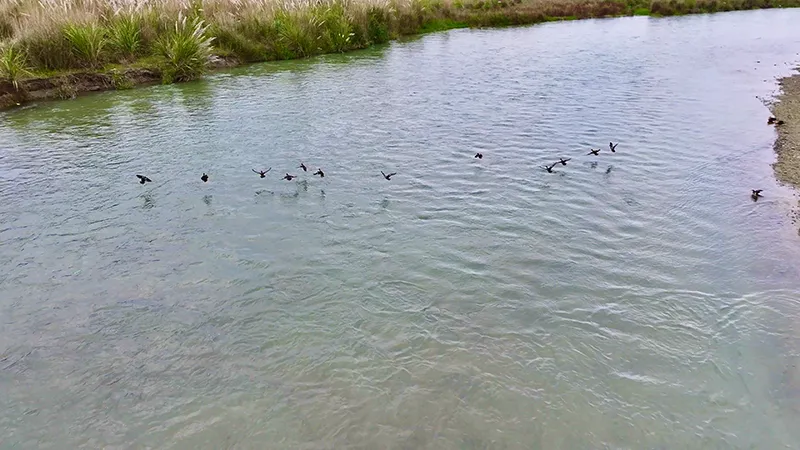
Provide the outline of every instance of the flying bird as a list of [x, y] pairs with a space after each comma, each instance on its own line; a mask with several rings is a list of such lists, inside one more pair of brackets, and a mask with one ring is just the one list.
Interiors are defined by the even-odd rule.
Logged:
[[152, 182], [152, 180], [145, 176], [136, 174], [138, 175], [135, 176], [140, 180], [140, 184], [144, 185], [147, 182]]
[[271, 172], [271, 167], [266, 170], [264, 171], [265, 170], [258, 171], [254, 169], [252, 169], [254, 173], [256, 173], [260, 175], [260, 178], [265, 178], [266, 172], [267, 174], [270, 170]]
[[571, 158], [565, 158], [567, 159], [561, 158], [560, 159], [559, 163], [560, 163], [565, 166], [566, 164], [567, 166], [567, 162], [571, 160]]
[[307, 171], [307, 167], [301, 162], [300, 166], [297, 167], [300, 168], [305, 172]]
[[762, 189], [758, 189], [756, 190], [752, 190], [751, 199], [752, 197], [753, 201], [757, 201], [761, 196]]
[[553, 168], [561, 162], [556, 162], [549, 166], [543, 166], [543, 167], [547, 172], [552, 173], [553, 173]]
[[205, 173], [203, 173], [202, 177], [201, 175], [201, 179], [203, 182], [207, 182], [209, 178], [207, 174]]
[[476, 156], [475, 154], [474, 158], [481, 159], [483, 158], [483, 154], [481, 153], [476, 153]]
[[392, 176], [394, 176], [397, 174], [395, 173], [385, 174], [382, 170], [381, 173], [385, 179], [390, 181]]
[[286, 174], [282, 179], [289, 181], [297, 177], [295, 175], [291, 175], [287, 173]]
[[611, 152], [615, 152], [617, 150], [615, 150], [618, 144], [613, 144], [613, 142], [611, 142], [609, 143], [609, 147], [611, 151]]
[[600, 149], [594, 150], [596, 149], [590, 149], [590, 152], [586, 155], [595, 155], [595, 156], [599, 155]]
[[312, 175], [318, 175], [322, 178], [326, 177], [325, 176], [324, 172], [320, 169], [317, 169], [319, 170]]

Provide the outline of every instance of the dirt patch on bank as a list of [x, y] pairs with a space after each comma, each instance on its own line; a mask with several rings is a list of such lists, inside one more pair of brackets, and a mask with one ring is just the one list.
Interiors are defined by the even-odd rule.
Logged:
[[[0, 110], [8, 108], [31, 101], [55, 99], [70, 99], [84, 93], [103, 91], [128, 89], [137, 86], [158, 84], [162, 82], [162, 73], [158, 70], [141, 68], [121, 70], [103, 73], [93, 73], [87, 72], [68, 74], [47, 78], [29, 79], [20, 81], [18, 88], [9, 82], [0, 80]], [[228, 69], [242, 64], [234, 58], [212, 57], [209, 61], [209, 69], [214, 70]]]
[[800, 188], [800, 74], [784, 78], [780, 82], [782, 92], [773, 106], [773, 113], [777, 119], [784, 121], [783, 125], [777, 125], [778, 137], [775, 143], [775, 150], [777, 154], [777, 161], [774, 165], [776, 176], [779, 181], [791, 185], [796, 188]]
[[9, 82], [0, 81], [0, 109], [7, 108], [30, 101], [49, 99], [66, 99], [73, 98], [82, 93], [102, 91], [117, 89], [125, 89], [138, 85], [159, 83], [162, 77], [159, 72], [147, 69], [128, 69], [124, 71], [108, 73], [77, 73], [48, 78], [22, 80], [18, 88]]

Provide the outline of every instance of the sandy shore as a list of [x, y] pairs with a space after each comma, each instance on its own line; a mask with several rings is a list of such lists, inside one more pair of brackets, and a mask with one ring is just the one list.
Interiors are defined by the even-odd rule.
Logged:
[[775, 150], [777, 154], [777, 161], [774, 165], [776, 176], [779, 181], [791, 185], [796, 188], [800, 188], [800, 74], [784, 78], [780, 81], [782, 92], [772, 109], [776, 118], [785, 121], [784, 125], [777, 126], [778, 137], [775, 143]]

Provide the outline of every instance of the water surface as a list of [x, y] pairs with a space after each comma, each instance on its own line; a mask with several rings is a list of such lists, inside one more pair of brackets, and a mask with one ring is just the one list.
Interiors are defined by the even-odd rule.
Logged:
[[[338, 448], [570, 449], [589, 448], [796, 448], [800, 438], [800, 313], [800, 240], [790, 218], [796, 199], [772, 180], [774, 130], [762, 101], [800, 58], [800, 10], [771, 10], [663, 19], [637, 18], [582, 21], [497, 30], [456, 30], [359, 53], [253, 66], [215, 75], [201, 82], [87, 96], [74, 101], [45, 103], [0, 114], [0, 393], [0, 448], [48, 448]], [[562, 156], [574, 159], [549, 175], [540, 166]], [[300, 161], [326, 172], [324, 180], [297, 171]], [[619, 140], [618, 153], [585, 154]], [[750, 202], [750, 188], [765, 188], [766, 198]], [[134, 174], [147, 174], [154, 183], [139, 186]], [[278, 179], [287, 171], [301, 176], [291, 183]], [[273, 167], [265, 180], [250, 170]], [[399, 173], [389, 183], [379, 171]]]

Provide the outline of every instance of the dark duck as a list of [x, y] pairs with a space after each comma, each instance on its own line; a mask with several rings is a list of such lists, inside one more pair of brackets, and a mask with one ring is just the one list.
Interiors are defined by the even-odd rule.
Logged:
[[397, 174], [395, 173], [385, 174], [382, 170], [381, 173], [385, 179], [390, 181], [392, 176], [394, 176]]
[[152, 180], [145, 176], [136, 174], [138, 175], [135, 176], [139, 179], [139, 183], [143, 185], [147, 182], [152, 182]]
[[207, 174], [205, 173], [203, 173], [201, 177], [201, 179], [203, 182], [207, 182], [209, 178]]
[[546, 171], [550, 173], [554, 173], [553, 169], [556, 165], [560, 164], [560, 162], [556, 162], [548, 166], [543, 166], [543, 167]]
[[321, 177], [322, 178], [326, 177], [325, 176], [324, 171], [323, 173], [322, 169], [318, 169], [313, 175], [317, 175]]
[[270, 168], [266, 170], [257, 171], [259, 170], [252, 169], [253, 172], [260, 175], [260, 178], [265, 178], [266, 174], [272, 169]]

